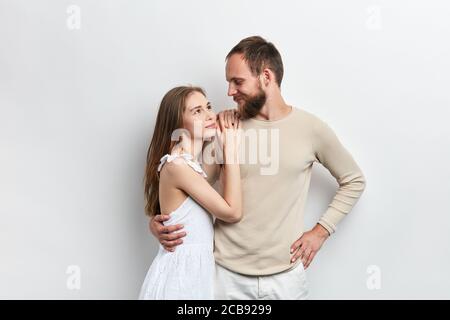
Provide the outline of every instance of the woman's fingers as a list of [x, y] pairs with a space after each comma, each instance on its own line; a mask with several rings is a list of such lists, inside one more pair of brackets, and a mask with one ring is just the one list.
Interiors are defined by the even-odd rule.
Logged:
[[229, 119], [230, 129], [231, 127], [235, 128], [237, 120], [236, 114], [236, 110], [232, 109], [233, 110], [228, 110], [229, 115]]
[[232, 115], [230, 111], [231, 110], [227, 110], [225, 111], [226, 115], [226, 128], [232, 128]]
[[218, 115], [219, 121], [219, 126], [221, 131], [223, 131], [225, 128], [225, 114], [224, 112], [220, 112]]
[[221, 112], [221, 113], [223, 121], [223, 127], [222, 131], [228, 127], [227, 120], [227, 114], [226, 110], [224, 111]]
[[233, 120], [232, 119], [233, 128], [236, 129], [238, 128], [239, 120], [237, 116], [235, 111], [233, 110], [232, 118]]
[[221, 131], [224, 131], [224, 129], [227, 129], [235, 127], [238, 119], [239, 121], [240, 115], [235, 109], [231, 109], [229, 110], [225, 110], [218, 113], [217, 118]]
[[224, 142], [223, 137], [223, 131], [220, 130], [218, 126], [216, 129], [216, 134], [218, 141], [219, 145], [219, 149], [220, 147], [222, 150]]

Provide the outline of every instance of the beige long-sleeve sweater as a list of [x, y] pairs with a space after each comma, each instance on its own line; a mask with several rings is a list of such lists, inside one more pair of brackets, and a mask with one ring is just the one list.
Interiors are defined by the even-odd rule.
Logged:
[[235, 272], [247, 275], [270, 275], [287, 270], [297, 265], [301, 260], [291, 263], [290, 246], [304, 233], [304, 209], [310, 184], [313, 162], [319, 162], [335, 177], [339, 185], [339, 189], [323, 215], [318, 222], [331, 233], [335, 232], [337, 224], [348, 214], [363, 192], [365, 185], [365, 179], [360, 169], [350, 154], [342, 145], [330, 127], [320, 119], [310, 113], [293, 107], [291, 112], [281, 120], [271, 121], [252, 119], [242, 121], [243, 137], [241, 145], [240, 162], [243, 203], [243, 218], [239, 223], [231, 224], [216, 220], [215, 225], [215, 246], [214, 253], [217, 264]]

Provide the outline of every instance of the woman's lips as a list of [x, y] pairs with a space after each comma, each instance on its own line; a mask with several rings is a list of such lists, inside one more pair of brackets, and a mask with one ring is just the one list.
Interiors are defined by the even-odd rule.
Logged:
[[214, 123], [210, 125], [205, 128], [215, 129], [216, 128], [216, 124]]

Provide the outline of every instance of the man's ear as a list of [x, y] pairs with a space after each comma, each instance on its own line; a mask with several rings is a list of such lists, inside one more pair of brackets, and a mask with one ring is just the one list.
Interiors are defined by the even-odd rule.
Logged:
[[261, 73], [260, 75], [260, 79], [262, 86], [263, 84], [265, 88], [266, 87], [269, 85], [270, 81], [274, 80], [273, 75], [273, 74], [270, 69], [266, 68], [264, 68]]

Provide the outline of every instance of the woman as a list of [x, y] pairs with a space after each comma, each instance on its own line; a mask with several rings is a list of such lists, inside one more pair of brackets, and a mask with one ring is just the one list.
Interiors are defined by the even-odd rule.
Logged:
[[[158, 113], [154, 133], [148, 152], [145, 180], [146, 214], [150, 216], [158, 214], [169, 214], [170, 218], [164, 225], [183, 224], [188, 235], [184, 238], [183, 245], [173, 251], [168, 251], [159, 244], [159, 251], [148, 271], [140, 292], [139, 299], [213, 299], [213, 286], [215, 265], [213, 251], [213, 239], [214, 233], [212, 216], [229, 223], [236, 223], [242, 218], [240, 175], [237, 152], [241, 125], [238, 118], [233, 119], [234, 124], [222, 132], [216, 124], [216, 116], [202, 89], [197, 87], [181, 86], [171, 90], [163, 97]], [[210, 140], [215, 136], [223, 147], [223, 197], [206, 181], [207, 175], [199, 162], [206, 140]]]

